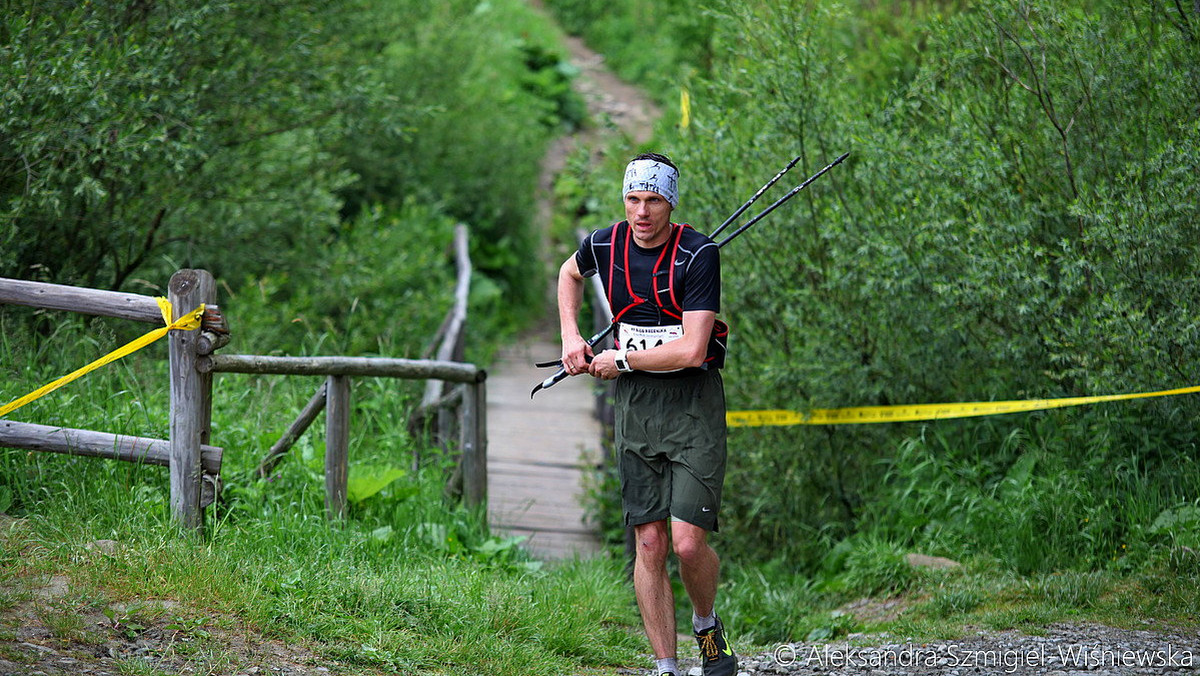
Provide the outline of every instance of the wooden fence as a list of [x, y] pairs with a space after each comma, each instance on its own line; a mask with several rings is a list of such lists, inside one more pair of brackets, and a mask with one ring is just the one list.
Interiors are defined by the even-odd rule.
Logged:
[[[144, 462], [168, 466], [170, 474], [170, 507], [175, 520], [184, 528], [201, 529], [203, 522], [203, 509], [215, 499], [224, 449], [209, 445], [211, 414], [211, 378], [194, 368], [199, 358], [223, 345], [227, 339], [226, 324], [215, 302], [215, 287], [211, 275], [202, 270], [180, 270], [169, 280], [168, 299], [172, 303], [175, 321], [204, 303], [207, 309], [200, 328], [195, 331], [174, 331], [169, 334], [170, 412], [170, 441], [0, 420], [0, 446]], [[0, 279], [0, 303], [5, 303], [161, 324], [163, 316], [154, 297], [18, 280]]]
[[[460, 394], [428, 401], [428, 409], [449, 405], [458, 406], [464, 499], [473, 506], [486, 503], [486, 372], [471, 364], [452, 361], [351, 357], [275, 357], [213, 354], [228, 342], [229, 331], [216, 301], [215, 282], [205, 270], [181, 270], [171, 277], [168, 289], [176, 320], [204, 303], [206, 309], [201, 327], [195, 331], [173, 331], [169, 333], [170, 411], [170, 441], [0, 420], [0, 446], [5, 447], [135, 461], [168, 466], [170, 474], [170, 505], [174, 520], [185, 529], [202, 530], [204, 511], [219, 489], [223, 448], [209, 445], [212, 407], [212, 378], [214, 373], [239, 373], [326, 376], [325, 383], [259, 465], [260, 473], [267, 474], [323, 409], [326, 413], [326, 515], [335, 518], [344, 514], [348, 473], [351, 377], [387, 377], [463, 383]], [[163, 317], [154, 297], [0, 278], [0, 304], [12, 304], [161, 324]], [[455, 304], [443, 326], [443, 345], [461, 345], [471, 270], [464, 226], [456, 228], [458, 275]], [[428, 386], [427, 393], [440, 391], [440, 384]]]

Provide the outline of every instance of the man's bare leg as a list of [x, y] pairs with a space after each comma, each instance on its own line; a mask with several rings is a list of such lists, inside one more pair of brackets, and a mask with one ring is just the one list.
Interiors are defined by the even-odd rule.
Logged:
[[670, 548], [670, 536], [668, 530], [668, 522], [664, 520], [640, 525], [634, 527], [636, 550], [633, 576], [635, 591], [646, 634], [656, 658], [675, 658], [677, 654], [674, 595], [666, 567], [666, 561]]
[[718, 584], [720, 562], [717, 554], [707, 542], [707, 531], [690, 523], [674, 521], [671, 526], [674, 551], [679, 560], [682, 581], [692, 603], [695, 615], [702, 617], [712, 616]]

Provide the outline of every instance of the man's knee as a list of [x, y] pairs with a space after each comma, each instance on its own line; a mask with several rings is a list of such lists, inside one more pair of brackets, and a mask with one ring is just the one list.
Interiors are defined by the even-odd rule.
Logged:
[[676, 532], [673, 542], [674, 551], [680, 562], [686, 565], [708, 556], [711, 550], [707, 542], [707, 533], [700, 529], [688, 529], [684, 532]]
[[636, 555], [638, 559], [648, 563], [665, 562], [669, 548], [669, 542], [666, 522], [654, 522], [633, 527], [636, 545]]

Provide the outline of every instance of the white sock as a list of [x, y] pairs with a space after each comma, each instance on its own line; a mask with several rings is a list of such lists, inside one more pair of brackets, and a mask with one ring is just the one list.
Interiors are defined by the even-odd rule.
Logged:
[[656, 676], [666, 673], [678, 675], [677, 658], [664, 658], [662, 659], [656, 659]]
[[716, 625], [716, 616], [715, 611], [707, 617], [700, 617], [694, 613], [692, 619], [694, 632], [698, 634]]

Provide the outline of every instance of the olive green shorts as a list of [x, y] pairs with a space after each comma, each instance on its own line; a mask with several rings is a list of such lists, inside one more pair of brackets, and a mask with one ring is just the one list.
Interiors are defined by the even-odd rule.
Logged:
[[615, 439], [625, 523], [632, 526], [673, 518], [716, 532], [726, 465], [726, 426], [723, 384], [719, 370], [712, 369], [683, 377], [667, 378], [634, 372], [622, 375], [617, 379], [615, 397]]

